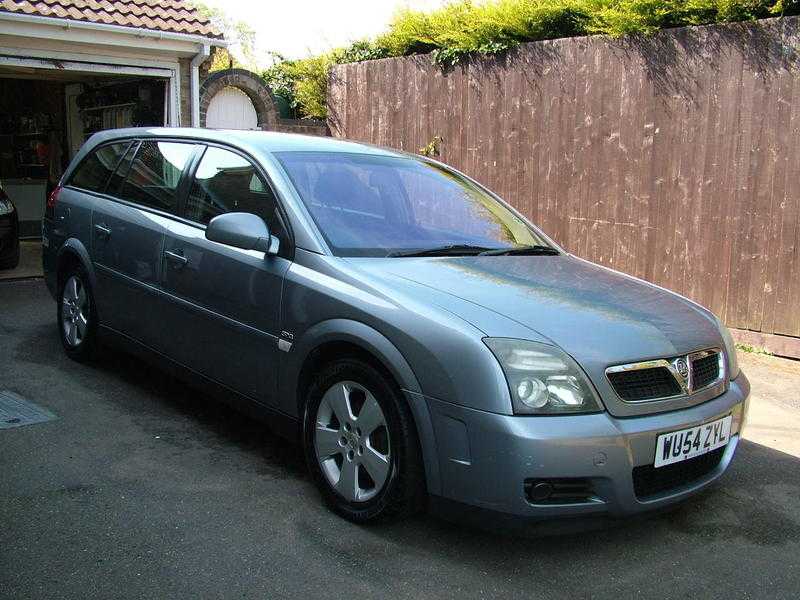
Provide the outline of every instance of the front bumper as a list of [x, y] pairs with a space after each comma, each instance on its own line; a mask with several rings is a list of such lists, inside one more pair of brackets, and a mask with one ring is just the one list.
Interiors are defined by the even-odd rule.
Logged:
[[[697, 406], [670, 412], [629, 418], [615, 418], [607, 413], [546, 417], [509, 416], [469, 409], [426, 397], [435, 435], [441, 483], [441, 499], [501, 514], [538, 520], [554, 517], [619, 517], [665, 508], [701, 490], [722, 475], [733, 457], [746, 416], [750, 387], [748, 380], [742, 373], [721, 396]], [[698, 478], [655, 495], [639, 498], [634, 491], [633, 468], [653, 463], [657, 436], [662, 433], [702, 424], [728, 415], [733, 414], [731, 437], [718, 464]], [[529, 502], [524, 487], [525, 479], [577, 478], [591, 481], [592, 499], [575, 503], [544, 504]]]
[[0, 216], [0, 259], [9, 259], [16, 255], [19, 251], [19, 242], [18, 221], [16, 213]]

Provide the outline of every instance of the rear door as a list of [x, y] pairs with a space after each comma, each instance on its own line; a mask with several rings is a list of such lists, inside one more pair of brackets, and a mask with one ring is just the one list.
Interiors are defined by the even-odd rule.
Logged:
[[[181, 213], [183, 220], [171, 223], [165, 239], [162, 288], [172, 304], [167, 317], [174, 328], [168, 353], [200, 373], [258, 401], [272, 404], [277, 378], [277, 343], [280, 327], [280, 306], [283, 278], [290, 265], [291, 248], [288, 230], [269, 181], [249, 158], [231, 149], [208, 145], [197, 165]], [[262, 217], [281, 242], [280, 256], [266, 256], [263, 252], [243, 250], [207, 240], [205, 236], [206, 225], [213, 217], [228, 212], [249, 212]]]
[[178, 211], [178, 199], [193, 152], [198, 148], [197, 144], [150, 139], [134, 142], [109, 182], [106, 191], [107, 200], [97, 204], [92, 216], [92, 252], [98, 280], [96, 299], [101, 323], [158, 350], [164, 350], [164, 337], [168, 335], [169, 327], [162, 319], [163, 298], [158, 290], [165, 233]]
[[[75, 189], [84, 193], [85, 197], [90, 199], [91, 213], [87, 215], [88, 227], [84, 241], [90, 253], [98, 278], [97, 285], [93, 292], [98, 312], [104, 324], [117, 329], [118, 323], [114, 308], [114, 300], [119, 294], [122, 282], [118, 279], [110, 277], [112, 256], [119, 253], [118, 244], [112, 244], [107, 226], [111, 219], [105, 216], [115, 214], [115, 203], [106, 193], [112, 177], [124, 162], [130, 160], [139, 141], [127, 139], [101, 145], [86, 156], [70, 177], [66, 184], [68, 190]], [[99, 236], [101, 230], [105, 235]]]

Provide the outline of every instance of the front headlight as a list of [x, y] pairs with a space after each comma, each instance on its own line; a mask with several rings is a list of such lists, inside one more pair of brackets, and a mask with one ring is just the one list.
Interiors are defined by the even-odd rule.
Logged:
[[724, 342], [728, 369], [729, 379], [732, 380], [738, 377], [740, 371], [738, 364], [737, 352], [733, 338], [728, 328], [723, 324], [719, 318], [715, 316], [716, 322]]
[[486, 338], [483, 340], [498, 360], [507, 380], [512, 398], [513, 411], [517, 414], [545, 414], [549, 415], [597, 412], [603, 409], [591, 385], [578, 365], [565, 353], [556, 347], [536, 342], [505, 338]]
[[5, 215], [10, 214], [14, 211], [14, 207], [12, 203], [6, 198], [2, 197], [2, 193], [0, 190], [0, 215]]

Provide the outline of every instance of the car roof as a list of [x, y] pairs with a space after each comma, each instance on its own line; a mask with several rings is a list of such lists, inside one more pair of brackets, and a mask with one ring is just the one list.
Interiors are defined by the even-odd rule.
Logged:
[[226, 130], [195, 128], [143, 127], [105, 130], [94, 135], [91, 146], [121, 138], [136, 137], [156, 137], [183, 138], [190, 140], [210, 141], [256, 149], [270, 153], [296, 151], [357, 153], [387, 156], [408, 156], [405, 153], [364, 143], [329, 137], [315, 136], [265, 131]]

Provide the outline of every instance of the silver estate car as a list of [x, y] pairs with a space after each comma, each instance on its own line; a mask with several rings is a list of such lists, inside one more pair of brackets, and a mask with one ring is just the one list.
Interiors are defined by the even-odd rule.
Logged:
[[710, 311], [672, 292], [570, 255], [491, 191], [453, 169], [423, 157], [347, 141], [272, 133], [162, 128], [112, 130], [93, 135], [72, 162], [47, 204], [43, 230], [45, 281], [57, 302], [57, 323], [66, 354], [79, 361], [92, 357], [101, 342], [113, 343], [146, 358], [261, 419], [283, 435], [300, 439], [310, 473], [326, 503], [340, 515], [359, 523], [407, 515], [427, 505], [440, 514], [522, 526], [558, 517], [615, 518], [667, 507], [703, 489], [723, 474], [733, 458], [747, 412], [749, 383], [739, 369], [730, 333]]

